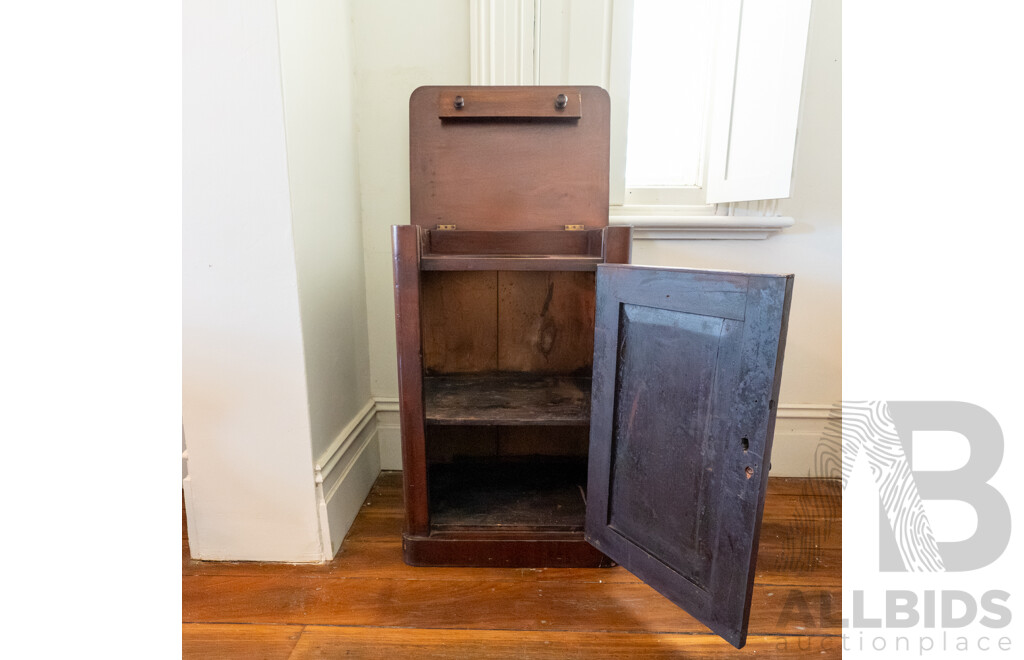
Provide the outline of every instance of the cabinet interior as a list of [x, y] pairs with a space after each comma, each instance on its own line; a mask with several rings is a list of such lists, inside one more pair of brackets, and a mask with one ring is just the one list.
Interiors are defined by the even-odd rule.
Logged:
[[424, 270], [421, 274], [421, 326], [426, 456], [431, 530], [530, 531], [581, 531], [584, 519], [595, 308], [594, 272], [573, 270]]

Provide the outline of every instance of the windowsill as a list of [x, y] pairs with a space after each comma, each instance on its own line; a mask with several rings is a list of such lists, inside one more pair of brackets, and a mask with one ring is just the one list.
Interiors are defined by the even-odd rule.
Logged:
[[765, 239], [795, 224], [794, 218], [787, 216], [735, 215], [715, 215], [697, 207], [611, 206], [610, 211], [610, 226], [633, 226], [633, 239], [658, 239], [681, 240], [712, 239], [734, 239], [756, 240]]

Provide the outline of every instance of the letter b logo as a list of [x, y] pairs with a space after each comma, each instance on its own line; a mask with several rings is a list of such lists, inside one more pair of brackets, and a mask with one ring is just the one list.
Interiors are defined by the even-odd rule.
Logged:
[[[969, 571], [989, 565], [1002, 554], [1009, 542], [1011, 521], [1008, 505], [999, 492], [987, 483], [999, 467], [1003, 454], [1003, 435], [998, 423], [990, 413], [976, 405], [960, 402], [902, 401], [886, 402], [843, 403], [844, 484], [848, 478], [857, 454], [864, 451], [880, 493], [880, 571]], [[969, 443], [970, 452], [968, 462], [959, 469], [950, 471], [912, 471], [912, 436], [915, 431], [951, 431], [961, 434]], [[935, 539], [922, 503], [926, 500], [955, 500], [967, 503], [975, 510], [978, 522], [976, 531], [970, 538], [955, 542], [940, 542]]]

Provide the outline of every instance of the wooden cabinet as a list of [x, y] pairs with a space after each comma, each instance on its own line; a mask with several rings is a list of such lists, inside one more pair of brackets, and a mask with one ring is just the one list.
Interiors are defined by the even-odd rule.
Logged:
[[630, 266], [630, 228], [608, 226], [608, 96], [597, 87], [425, 87], [414, 92], [410, 106], [412, 224], [393, 227], [394, 263], [406, 520], [403, 541], [405, 560], [412, 565], [509, 566], [625, 566], [736, 646], [744, 644], [793, 277]]

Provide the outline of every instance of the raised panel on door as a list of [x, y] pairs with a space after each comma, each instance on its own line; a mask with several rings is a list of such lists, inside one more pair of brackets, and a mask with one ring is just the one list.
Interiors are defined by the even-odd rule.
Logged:
[[604, 265], [598, 267], [590, 449], [585, 532], [588, 541], [739, 648], [745, 643], [758, 540], [766, 486], [793, 276]]

